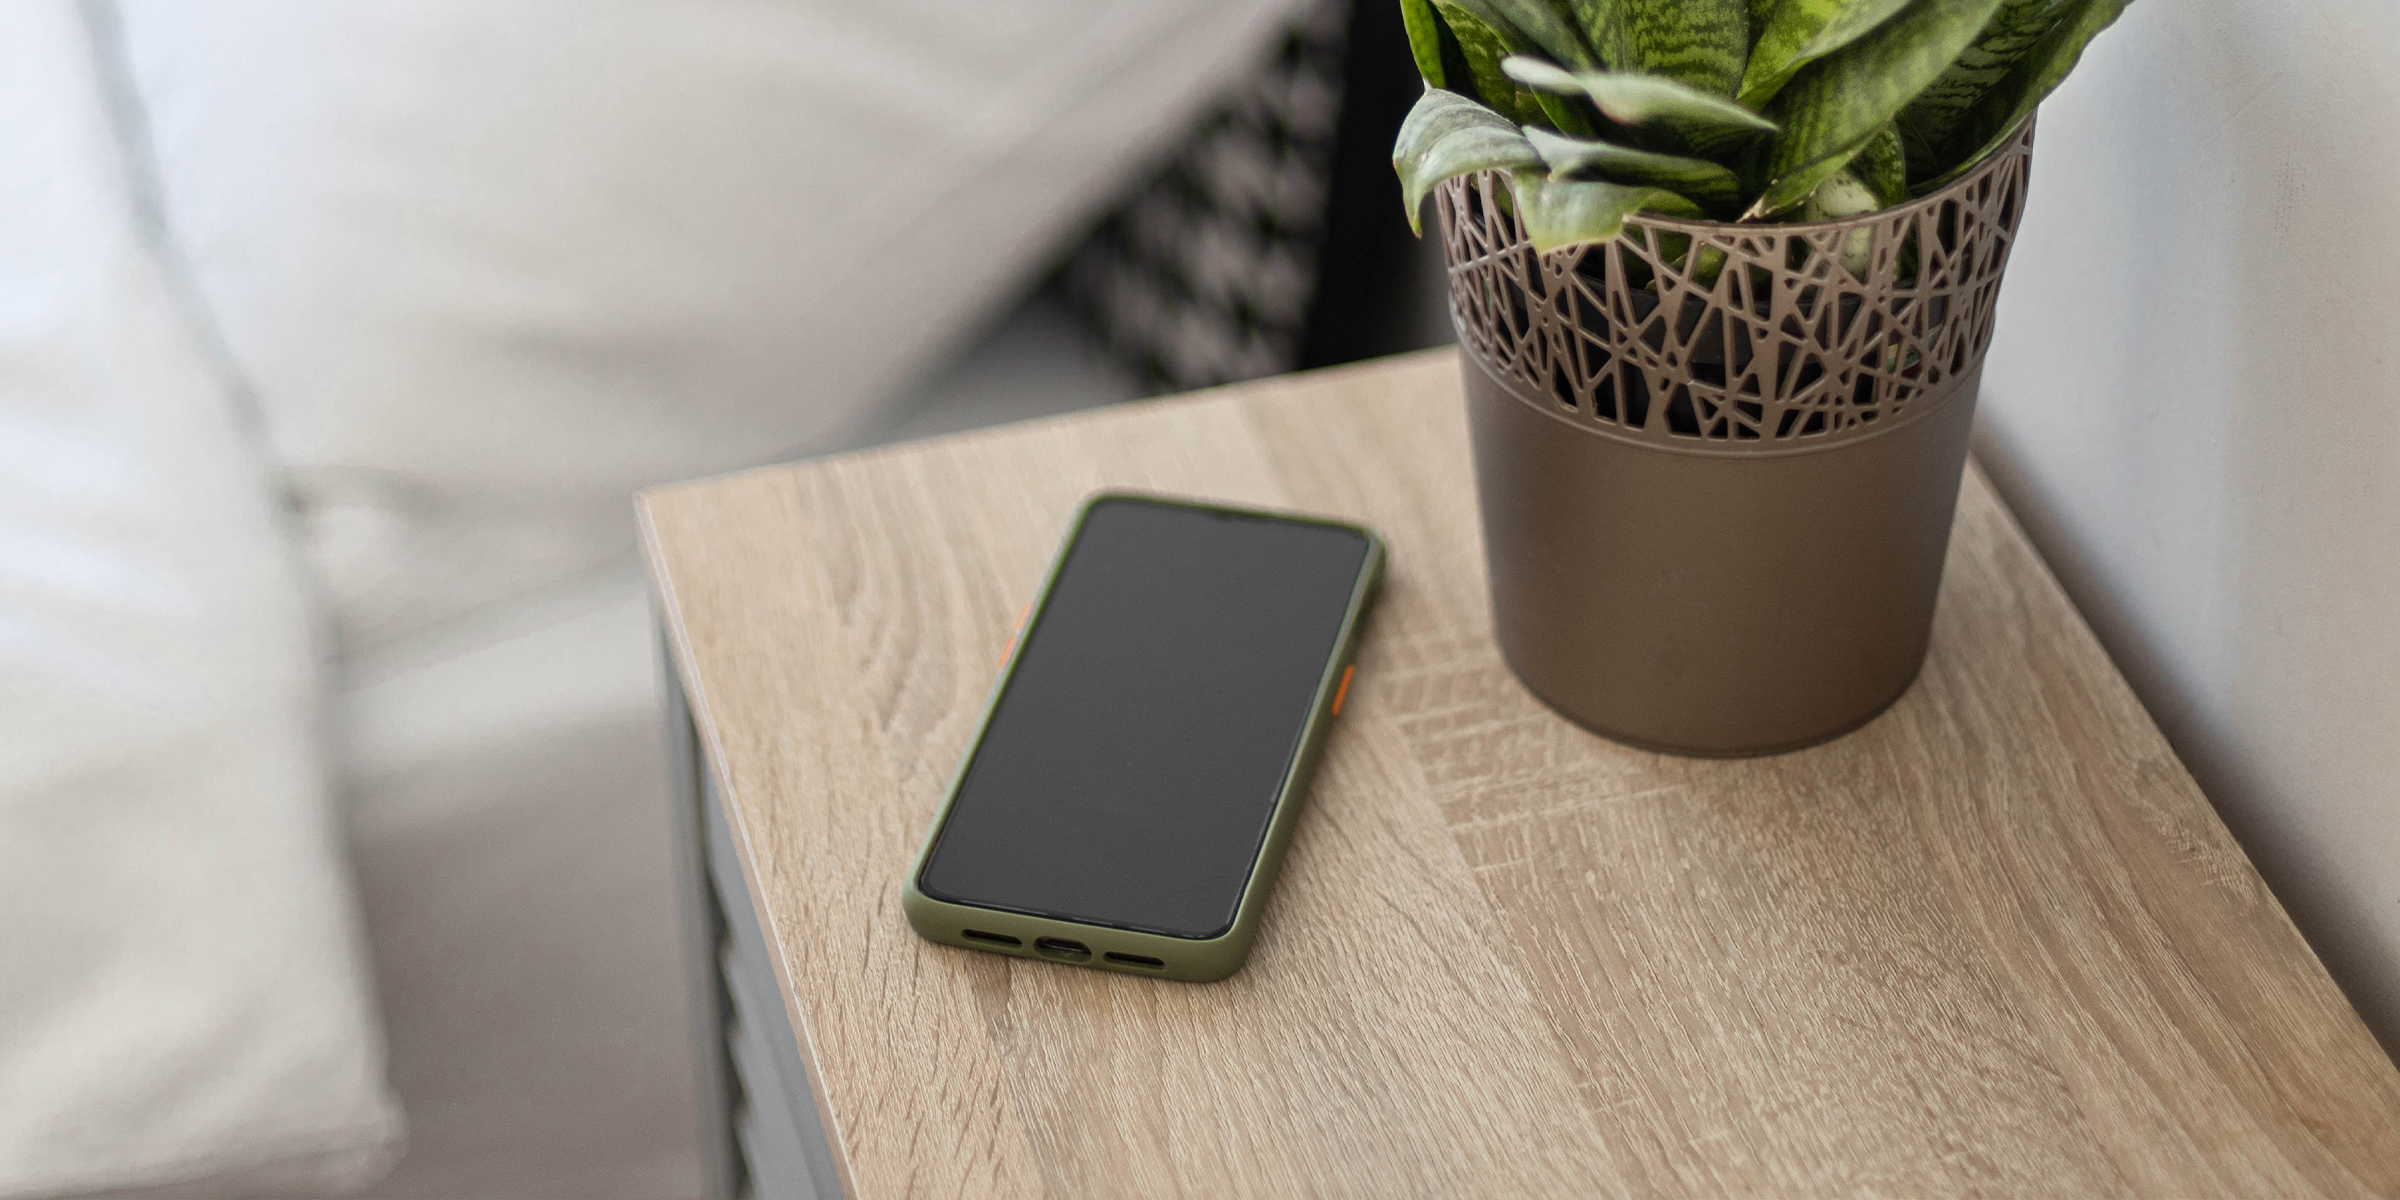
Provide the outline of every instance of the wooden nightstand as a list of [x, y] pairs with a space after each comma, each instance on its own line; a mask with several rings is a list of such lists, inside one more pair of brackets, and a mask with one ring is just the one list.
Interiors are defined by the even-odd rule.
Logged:
[[[1456, 358], [1441, 352], [652, 490], [640, 502], [683, 710], [696, 973], [708, 999], [702, 1036], [726, 1189], [935, 1195], [2267, 1194], [2400, 1192], [2400, 1077], [2326, 975], [1978, 472], [1965, 480], [1929, 661], [1899, 705], [1852, 736], [1780, 758], [1700, 762], [1616, 746], [1560, 720], [1520, 689], [1493, 651]], [[1115, 484], [1333, 513], [1375, 524], [1393, 545], [1390, 581], [1250, 966], [1222, 984], [1174, 985], [924, 943], [902, 920], [898, 885], [993, 683], [995, 664], [1077, 501]]]

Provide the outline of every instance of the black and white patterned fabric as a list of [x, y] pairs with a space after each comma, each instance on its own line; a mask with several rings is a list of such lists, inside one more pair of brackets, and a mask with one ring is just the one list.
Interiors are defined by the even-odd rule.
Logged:
[[1163, 391], [1192, 388], [1285, 372], [1296, 366], [1316, 285], [1342, 91], [1344, 43], [1351, 0], [1312, 0], [1266, 62], [1200, 124], [1189, 143], [1073, 254], [1061, 275], [1067, 295], [1112, 351]]

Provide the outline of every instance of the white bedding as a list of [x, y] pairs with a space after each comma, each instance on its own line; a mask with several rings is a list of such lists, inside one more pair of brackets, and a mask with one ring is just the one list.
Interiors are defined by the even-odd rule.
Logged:
[[371, 1180], [398, 1149], [401, 1119], [384, 1089], [382, 1040], [363, 969], [355, 901], [323, 775], [312, 605], [299, 580], [264, 465], [192, 342], [155, 264], [139, 247], [81, 22], [66, 2], [0, 5], [0, 1195], [39, 1194], [241, 1175], [250, 1189], [322, 1192]]
[[630, 493], [641, 486], [805, 454], [854, 436], [971, 330], [1006, 307], [1280, 30], [1294, 0], [1098, 5], [1071, 0], [713, 3], [223, 0], [130, 0], [122, 6], [131, 69], [152, 124], [168, 214], [208, 301], [255, 390], [277, 458], [292, 472], [310, 550], [329, 587], [344, 647], [368, 648], [590, 569], [631, 551]]
[[[0, 1197], [165, 1185], [201, 1192], [328, 1194], [377, 1179], [401, 1147], [343, 828], [361, 865], [402, 1090], [426, 1111], [427, 1147], [386, 1184], [415, 1194], [669, 1192], [688, 1174], [691, 1114], [653, 837], [666, 827], [637, 604], [476, 641], [630, 555], [632, 489], [956, 419], [898, 403], [978, 323], [997, 315], [1272, 37], [1293, 0], [1152, 4], [560, 3], [32, 0], [0, 7]], [[1003, 363], [992, 383], [1029, 411], [1054, 401]], [[158, 228], [137, 224], [154, 179]]]

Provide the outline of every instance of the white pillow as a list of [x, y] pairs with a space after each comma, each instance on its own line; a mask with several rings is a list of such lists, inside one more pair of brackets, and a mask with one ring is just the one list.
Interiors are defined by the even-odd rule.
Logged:
[[1292, 0], [1101, 4], [1070, 0], [637, 4], [543, 3], [127, 0], [123, 12], [132, 69], [153, 127], [171, 225], [258, 398], [274, 449], [297, 483], [309, 544], [332, 591], [346, 648], [363, 648], [630, 552], [634, 488], [818, 450], [848, 437], [982, 318], [997, 314], [1115, 193], [1166, 151], [1228, 79], [1253, 64], [1298, 5]]
[[356, 908], [322, 774], [311, 614], [258, 455], [198, 352], [160, 273], [138, 244], [86, 31], [67, 0], [0, 4], [0, 1196], [240, 1177], [246, 1186], [316, 1192], [359, 1185], [382, 1171], [400, 1139], [399, 1115], [383, 1088], [381, 1040], [363, 966]]

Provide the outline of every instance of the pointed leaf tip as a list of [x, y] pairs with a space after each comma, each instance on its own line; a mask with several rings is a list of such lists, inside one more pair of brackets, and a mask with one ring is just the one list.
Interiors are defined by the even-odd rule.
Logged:
[[1456, 176], [1484, 170], [1520, 170], [1542, 166], [1541, 156], [1515, 125], [1478, 103], [1443, 89], [1427, 88], [1404, 121], [1394, 147], [1393, 164], [1400, 181], [1412, 231], [1422, 235], [1420, 212], [1423, 197], [1440, 183]]

